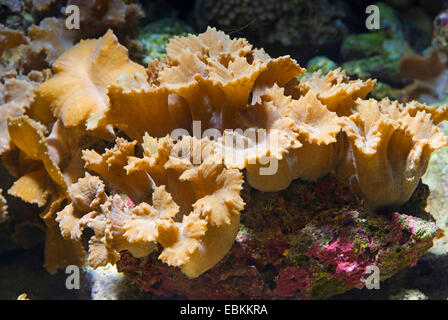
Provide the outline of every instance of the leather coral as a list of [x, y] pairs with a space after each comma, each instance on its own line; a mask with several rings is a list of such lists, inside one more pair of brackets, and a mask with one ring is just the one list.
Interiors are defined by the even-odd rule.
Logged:
[[[37, 71], [32, 71], [27, 75], [17, 74], [17, 70], [3, 70], [0, 74], [1, 81], [0, 86], [1, 91], [0, 96], [0, 155], [11, 150], [10, 138], [8, 131], [8, 119], [21, 116], [25, 114], [36, 116], [37, 120], [46, 123], [47, 115], [48, 114], [39, 101], [39, 84], [51, 76], [48, 69], [41, 72]], [[38, 109], [40, 114], [35, 114]]]
[[46, 235], [45, 266], [52, 274], [59, 268], [71, 264], [82, 265], [85, 254], [81, 244], [73, 243], [62, 238], [59, 228], [55, 220], [57, 211], [64, 201], [68, 198], [67, 189], [83, 172], [83, 166], [80, 162], [80, 151], [83, 146], [78, 143], [82, 135], [64, 127], [58, 120], [54, 123], [51, 133], [47, 135], [47, 130], [45, 126], [27, 116], [22, 116], [9, 120], [8, 129], [11, 139], [11, 143], [18, 149], [17, 159], [19, 163], [18, 168], [19, 177], [8, 191], [8, 193], [25, 201], [46, 208], [40, 215], [48, 227]]
[[[300, 146], [293, 128], [293, 120], [278, 112], [275, 108], [264, 103], [262, 97], [272, 85], [285, 86], [296, 80], [296, 76], [304, 72], [296, 62], [288, 56], [272, 59], [264, 51], [255, 49], [244, 39], [232, 39], [222, 32], [209, 28], [204, 34], [172, 39], [167, 46], [168, 60], [163, 63], [151, 63], [148, 67], [148, 80], [142, 76], [121, 75], [116, 83], [108, 87], [108, 97], [111, 104], [88, 123], [88, 128], [104, 127], [110, 125], [120, 128], [130, 137], [140, 142], [145, 132], [158, 138], [173, 133], [175, 129], [182, 129], [181, 135], [213, 135], [222, 137], [221, 142], [224, 146], [224, 163], [230, 168], [247, 169], [254, 172], [271, 159], [277, 161], [289, 150]], [[256, 184], [259, 189], [272, 191], [284, 188], [289, 184], [290, 179], [282, 179], [280, 174], [277, 184], [271, 182]], [[257, 130], [264, 131], [265, 135], [252, 136]], [[195, 128], [194, 123], [200, 123], [200, 128]], [[229, 133], [227, 129], [240, 129]]]
[[447, 58], [446, 54], [433, 48], [424, 56], [421, 56], [417, 54], [405, 56], [401, 58], [399, 66], [400, 75], [405, 78], [412, 80], [412, 83], [406, 86], [405, 88], [403, 100], [408, 101], [415, 99], [426, 102], [436, 102], [444, 99], [447, 94], [448, 75], [447, 66]]
[[[214, 128], [221, 130], [235, 127], [235, 120], [238, 116], [238, 112], [244, 109], [248, 103], [252, 104], [258, 102], [266, 87], [270, 87], [275, 83], [282, 87], [305, 71], [293, 60], [287, 56], [274, 59], [270, 58], [264, 51], [255, 49], [244, 39], [232, 39], [224, 33], [209, 27], [206, 32], [197, 36], [191, 36], [171, 39], [167, 46], [167, 53], [170, 65], [162, 69], [158, 76], [160, 83], [170, 91], [182, 97], [187, 102], [193, 120], [201, 120], [203, 129]], [[252, 93], [252, 100], [248, 100]]]
[[[94, 267], [118, 262], [121, 251], [127, 250], [136, 257], [143, 257], [158, 249], [160, 261], [180, 268], [188, 277], [197, 277], [218, 263], [230, 249], [239, 230], [240, 212], [245, 208], [241, 193], [245, 175], [249, 185], [263, 191], [277, 191], [287, 188], [293, 179], [316, 180], [335, 171], [338, 177], [374, 209], [399, 206], [408, 200], [426, 169], [431, 152], [444, 146], [448, 140], [436, 126], [448, 118], [447, 108], [430, 107], [414, 102], [404, 105], [389, 101], [364, 100], [375, 85], [375, 80], [350, 80], [342, 70], [335, 70], [323, 77], [318, 73], [308, 78], [296, 79], [305, 71], [289, 56], [272, 58], [260, 49], [255, 49], [244, 39], [232, 39], [222, 32], [209, 28], [204, 34], [173, 38], [167, 46], [167, 60], [150, 62], [147, 68], [130, 61], [126, 48], [120, 45], [111, 30], [98, 39], [82, 41], [61, 55], [53, 65], [54, 77], [43, 83], [27, 105], [7, 118], [8, 144], [12, 149], [2, 160], [11, 164], [17, 159], [15, 175], [19, 178], [8, 192], [45, 209], [42, 215], [48, 225], [46, 265], [53, 271], [67, 262], [82, 264], [86, 259]], [[272, 161], [278, 164], [274, 171], [266, 174]], [[115, 140], [113, 146], [103, 140]]]
[[347, 115], [351, 113], [349, 109], [357, 98], [365, 98], [369, 92], [376, 88], [376, 80], [369, 79], [365, 81], [359, 80], [350, 80], [344, 71], [339, 68], [331, 71], [323, 77], [319, 71], [314, 73], [309, 77], [305, 77], [301, 79], [299, 87], [300, 93], [303, 95], [310, 91], [314, 91], [320, 101], [327, 106], [330, 111], [337, 112], [338, 115]]
[[430, 155], [434, 151], [443, 147], [448, 143], [448, 139], [436, 125], [441, 120], [441, 116], [432, 108], [427, 108], [423, 105], [416, 106], [417, 102], [407, 105], [401, 105], [386, 99], [379, 102], [373, 99], [367, 100], [357, 99], [354, 114], [343, 119], [343, 129], [347, 143], [344, 157], [337, 170], [340, 179], [350, 186], [374, 209], [385, 208], [396, 208], [403, 204], [411, 197], [427, 167]]
[[[111, 243], [120, 243], [108, 247], [104, 252], [116, 252], [127, 249], [139, 256], [143, 249], [156, 249], [155, 243], [159, 243], [163, 249], [158, 258], [170, 265], [179, 266], [188, 277], [195, 277], [212, 267], [230, 250], [239, 228], [239, 214], [245, 205], [240, 195], [243, 182], [242, 174], [236, 169], [226, 169], [219, 157], [218, 144], [207, 139], [200, 140], [192, 137], [185, 137], [177, 143], [173, 142], [169, 136], [157, 139], [145, 134], [142, 146], [144, 152], [143, 157], [127, 156], [126, 170], [129, 175], [142, 173], [151, 179], [152, 191], [139, 203], [131, 209], [122, 207], [120, 215], [114, 217], [105, 213], [104, 226], [95, 232], [95, 237], [91, 244], [91, 250], [96, 251], [95, 246]], [[108, 225], [115, 230], [114, 236], [108, 239], [104, 231]], [[105, 263], [109, 259], [99, 259]], [[94, 221], [92, 225], [99, 224]], [[143, 195], [147, 190], [142, 190]]]
[[117, 39], [112, 31], [108, 31], [102, 38], [93, 40], [83, 40], [60, 56], [53, 65], [54, 77], [44, 83], [40, 87], [40, 93], [42, 97], [48, 104], [55, 117], [60, 118], [66, 127], [83, 125], [97, 113], [101, 112], [107, 108], [109, 101], [107, 94], [107, 87], [114, 82], [121, 73], [133, 76], [138, 72], [145, 75], [145, 68], [129, 60], [127, 49], [119, 44]]
[[299, 178], [314, 181], [330, 173], [336, 166], [341, 155], [342, 143], [340, 136], [341, 128], [340, 123], [340, 119], [335, 112], [330, 111], [326, 106], [321, 103], [316, 94], [311, 90], [297, 100], [293, 99], [285, 94], [284, 89], [274, 85], [272, 88], [268, 89], [263, 97], [263, 104], [269, 105], [284, 117], [292, 120], [293, 124], [292, 131], [296, 133], [297, 142], [295, 147], [287, 150], [278, 165], [279, 169], [275, 175], [263, 177], [260, 175], [249, 166], [247, 172], [248, 181], [252, 185], [261, 189], [267, 189], [264, 185], [259, 186], [259, 183], [274, 185], [276, 180], [282, 176], [282, 189], [288, 186], [291, 181]]
[[61, 171], [55, 160], [51, 155], [49, 146], [46, 140], [46, 128], [42, 125], [27, 116], [22, 116], [11, 120], [8, 122], [8, 129], [12, 142], [20, 151], [24, 158], [31, 162], [26, 166], [26, 170], [10, 189], [9, 193], [29, 203], [35, 203], [39, 206], [45, 205], [50, 195], [58, 191], [65, 192], [67, 184]]

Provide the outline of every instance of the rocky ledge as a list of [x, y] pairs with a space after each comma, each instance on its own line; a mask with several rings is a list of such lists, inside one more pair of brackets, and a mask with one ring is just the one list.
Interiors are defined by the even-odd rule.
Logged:
[[329, 176], [315, 183], [296, 181], [286, 190], [271, 193], [261, 192], [246, 186], [244, 190], [246, 208], [242, 215], [241, 228], [233, 248], [218, 265], [195, 279], [189, 279], [180, 270], [161, 263], [157, 258], [159, 253], [155, 252], [144, 259], [137, 259], [124, 251], [117, 268], [146, 291], [161, 297], [200, 299], [324, 299], [344, 292], [352, 288], [362, 288], [375, 277], [374, 271], [378, 270], [381, 281], [408, 267], [415, 265], [418, 260], [433, 244], [433, 240], [438, 234], [438, 229], [431, 215], [424, 210], [429, 192], [428, 187], [421, 183], [408, 203], [394, 212], [369, 212], [358, 199], [353, 196], [348, 189], [340, 186], [333, 177]]

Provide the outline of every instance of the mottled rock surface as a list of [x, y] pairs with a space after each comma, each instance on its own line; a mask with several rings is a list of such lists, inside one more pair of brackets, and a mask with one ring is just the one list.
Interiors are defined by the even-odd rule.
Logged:
[[428, 192], [427, 186], [421, 184], [411, 200], [396, 213], [370, 213], [364, 210], [362, 204], [352, 196], [348, 189], [342, 187], [330, 176], [316, 183], [295, 182], [286, 190], [276, 193], [262, 193], [252, 189], [245, 188], [246, 210], [242, 215], [242, 226], [236, 242], [229, 253], [218, 265], [195, 279], [188, 279], [180, 271], [158, 261], [156, 253], [144, 259], [136, 259], [124, 252], [117, 267], [145, 290], [158, 296], [197, 299], [324, 299], [352, 288], [364, 288], [368, 267], [374, 265], [379, 268], [382, 281], [407, 267], [415, 265], [419, 257], [429, 249], [437, 232], [437, 228], [430, 215], [423, 210]]

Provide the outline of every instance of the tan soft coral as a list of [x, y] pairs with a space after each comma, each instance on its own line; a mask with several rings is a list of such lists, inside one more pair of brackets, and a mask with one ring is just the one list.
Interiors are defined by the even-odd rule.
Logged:
[[[37, 116], [35, 120], [42, 121], [48, 114], [47, 107], [39, 102], [39, 94], [38, 90], [40, 83], [48, 79], [52, 75], [49, 69], [41, 71], [33, 71], [25, 75], [13, 68], [6, 67], [0, 75], [0, 155], [10, 150], [10, 141], [7, 126], [8, 119], [20, 116], [26, 114], [32, 114]], [[38, 109], [40, 114], [35, 114]], [[47, 123], [50, 121], [43, 121]]]
[[[215, 150], [219, 148], [218, 144], [207, 139], [199, 140], [188, 136], [175, 144], [169, 137], [156, 139], [146, 135], [142, 146], [144, 150], [143, 158], [129, 157], [126, 169], [129, 174], [145, 174], [150, 178], [153, 189], [152, 196], [139, 203], [135, 208], [116, 221], [120, 225], [113, 239], [119, 243], [121, 249], [135, 248], [155, 248], [155, 241], [164, 248], [159, 258], [168, 264], [181, 267], [184, 273], [191, 277], [195, 277], [212, 267], [227, 253], [234, 241], [239, 225], [239, 213], [245, 204], [239, 194], [242, 188], [242, 175], [237, 169], [226, 169]], [[99, 234], [92, 242], [93, 247], [101, 246], [103, 254], [105, 240], [107, 236], [100, 227]], [[106, 214], [105, 223], [109, 221]], [[122, 237], [124, 242], [119, 241]]]
[[105, 203], [101, 207], [101, 213], [89, 221], [88, 227], [95, 232], [89, 241], [89, 254], [88, 259], [89, 265], [95, 268], [100, 266], [104, 266], [109, 263], [114, 264], [120, 259], [120, 251], [127, 250], [132, 253], [135, 257], [145, 257], [156, 248], [154, 243], [130, 243], [123, 235], [125, 231], [124, 224], [131, 219], [132, 211], [132, 204], [127, 201], [116, 194], [109, 197]]
[[[224, 147], [225, 164], [230, 167], [242, 169], [253, 163], [253, 171], [271, 158], [278, 160], [290, 149], [300, 146], [292, 129], [293, 121], [273, 108], [261, 103], [261, 97], [271, 85], [285, 86], [304, 70], [288, 56], [273, 59], [261, 50], [256, 50], [244, 39], [231, 39], [222, 32], [209, 28], [204, 34], [172, 39], [167, 47], [169, 59], [165, 64], [153, 63], [148, 66], [148, 73], [151, 84], [143, 76], [120, 76], [116, 84], [109, 86], [108, 93], [110, 103], [104, 112], [87, 124], [93, 127], [111, 125], [120, 128], [132, 138], [140, 141], [146, 131], [157, 138], [171, 133], [175, 139], [179, 135], [200, 134], [222, 136], [221, 143], [230, 142], [231, 146]], [[270, 191], [282, 189], [289, 184], [289, 179], [285, 186], [280, 180], [278, 185], [270, 183]], [[244, 132], [225, 133], [225, 129], [240, 129]], [[263, 130], [265, 134], [253, 137], [252, 132], [256, 135]], [[243, 135], [246, 130], [253, 131], [248, 135]], [[128, 112], [131, 107], [135, 112]], [[194, 125], [199, 123], [199, 128]]]
[[[293, 119], [294, 125], [293, 130], [298, 133], [297, 138], [299, 142], [299, 146], [295, 148], [291, 148], [285, 155], [284, 159], [280, 163], [278, 172], [288, 171], [288, 178], [285, 178], [285, 185], [288, 186], [291, 181], [300, 178], [306, 180], [316, 180], [330, 173], [335, 167], [338, 162], [341, 155], [342, 143], [338, 136], [341, 131], [340, 120], [336, 113], [330, 111], [320, 102], [315, 93], [311, 91], [297, 100], [285, 95], [284, 89], [276, 86], [268, 89], [264, 97], [264, 103], [270, 105], [280, 112], [284, 116]], [[248, 170], [248, 181], [251, 182], [252, 172]], [[267, 178], [273, 181], [273, 178]]]
[[[167, 46], [167, 51], [172, 67], [168, 66], [159, 71], [159, 82], [171, 92], [181, 96], [187, 103], [193, 120], [200, 121], [202, 131], [216, 130], [222, 137], [219, 142], [223, 145], [223, 158], [226, 165], [231, 168], [246, 169], [251, 173], [249, 180], [255, 187], [265, 191], [276, 191], [286, 187], [290, 180], [284, 178], [284, 170], [274, 177], [264, 177], [257, 172], [265, 170], [269, 173], [270, 168], [262, 168], [268, 163], [281, 160], [286, 152], [300, 146], [292, 129], [293, 125], [292, 119], [278, 112], [274, 107], [263, 104], [261, 98], [269, 87], [275, 84], [281, 87], [286, 85], [304, 71], [296, 62], [287, 56], [274, 59], [270, 58], [264, 51], [255, 49], [244, 39], [232, 39], [223, 33], [209, 27], [206, 32], [200, 35], [173, 39]], [[237, 129], [230, 132], [226, 129]]]
[[[239, 113], [234, 122], [240, 128], [254, 128], [271, 130], [270, 138], [275, 140], [268, 149], [257, 142], [257, 149], [266, 151], [254, 157], [249, 155], [242, 158], [247, 162], [238, 166], [224, 158], [227, 165], [236, 167], [241, 169], [246, 168], [248, 181], [252, 186], [262, 191], [278, 191], [287, 187], [292, 180], [299, 178], [307, 180], [316, 180], [331, 172], [336, 166], [341, 156], [342, 148], [342, 141], [340, 137], [341, 128], [339, 114], [351, 114], [354, 101], [359, 96], [363, 97], [374, 88], [375, 82], [371, 80], [364, 82], [358, 80], [350, 82], [343, 72], [337, 69], [322, 79], [318, 73], [309, 79], [298, 84], [291, 80], [286, 83], [283, 89], [276, 84], [265, 89], [260, 98], [261, 102]], [[270, 115], [268, 119], [279, 119], [269, 123], [259, 121], [260, 117], [257, 108]], [[266, 170], [267, 163], [277, 169], [273, 172], [267, 171], [263, 173], [259, 170]], [[272, 136], [272, 129], [278, 130], [283, 134]], [[235, 145], [230, 147], [238, 154], [239, 146]], [[277, 152], [273, 152], [272, 144], [280, 147]], [[251, 148], [242, 148], [245, 153]], [[246, 121], [249, 117], [253, 121]]]
[[[337, 114], [328, 110], [319, 100], [314, 92], [310, 92], [296, 100], [285, 94], [285, 89], [276, 85], [266, 90], [262, 98], [262, 103], [252, 106], [241, 112], [237, 121], [246, 131], [243, 136], [237, 132], [232, 134], [237, 141], [229, 145], [230, 134], [224, 132], [224, 138], [219, 140], [224, 146], [224, 160], [227, 166], [241, 169], [246, 168], [248, 182], [254, 187], [263, 191], [276, 191], [284, 189], [295, 179], [316, 180], [331, 172], [335, 167], [341, 155], [341, 140], [337, 138], [341, 130]], [[256, 131], [267, 130], [267, 137], [268, 143], [264, 143]], [[250, 129], [254, 129], [254, 138], [250, 139]], [[237, 159], [231, 162], [230, 158]]]
[[137, 1], [133, 0], [92, 0], [88, 1], [78, 0], [67, 0], [67, 6], [74, 5], [78, 7], [80, 11], [80, 33], [83, 38], [88, 38], [97, 37], [109, 29], [112, 29], [116, 32], [121, 32], [125, 31], [132, 32], [138, 28], [138, 20], [145, 16]]
[[132, 200], [138, 202], [142, 200], [151, 193], [151, 181], [145, 173], [141, 172], [130, 172], [126, 170], [128, 158], [135, 155], [135, 147], [137, 143], [136, 141], [130, 142], [122, 138], [118, 138], [114, 147], [110, 149], [106, 149], [106, 152], [101, 155], [93, 150], [84, 150], [82, 158], [85, 162], [85, 167], [88, 169], [93, 171], [102, 176], [104, 180], [110, 182], [116, 189], [126, 193]]
[[26, 71], [51, 66], [57, 59], [61, 55], [66, 51], [69, 50], [78, 39], [78, 32], [75, 30], [67, 30], [65, 27], [65, 19], [50, 17], [41, 21], [39, 25], [32, 25], [28, 32], [28, 43], [23, 45], [18, 48], [21, 58], [20, 57], [22, 67]]
[[0, 24], [0, 57], [7, 50], [11, 49], [16, 48], [21, 45], [24, 44], [28, 43], [28, 40], [22, 31], [15, 30], [8, 28], [2, 24]]
[[247, 169], [248, 182], [254, 187], [263, 191], [277, 191], [286, 188], [291, 181], [289, 171], [284, 165], [285, 155], [289, 152], [302, 146], [298, 139], [298, 136], [293, 119], [284, 115], [273, 105], [267, 102], [247, 108], [240, 113], [237, 120], [239, 124], [237, 129], [233, 130], [225, 130], [222, 137], [217, 140], [221, 147], [222, 159], [228, 168]]
[[[426, 113], [430, 113], [433, 121], [435, 125], [437, 125], [444, 121], [448, 121], [448, 106], [446, 105], [437, 107], [435, 106], [429, 106], [423, 103], [414, 100], [405, 104], [405, 110], [408, 115], [415, 116], [418, 111], [422, 111]], [[402, 108], [398, 109], [403, 112]]]
[[9, 118], [17, 117], [23, 115], [35, 99], [38, 83], [31, 81], [12, 78], [14, 79], [7, 79], [4, 84], [3, 91], [3, 100], [0, 106], [0, 154], [10, 149], [10, 139], [7, 126], [8, 117]]
[[113, 84], [108, 87], [108, 97], [110, 101], [110, 106], [102, 114], [98, 114], [95, 119], [88, 124], [88, 128], [103, 127], [109, 125], [113, 125], [124, 131], [127, 135], [133, 139], [141, 141], [141, 140], [146, 131], [153, 136], [162, 137], [177, 128], [191, 127], [191, 118], [188, 109], [170, 95], [167, 89], [155, 86], [151, 86], [142, 75], [137, 75], [135, 79], [123, 75], [118, 78], [116, 84]]
[[9, 190], [10, 194], [20, 198], [29, 203], [35, 203], [39, 206], [45, 205], [50, 194], [60, 189], [65, 192], [67, 186], [61, 171], [57, 164], [50, 155], [49, 147], [46, 141], [45, 133], [47, 129], [39, 123], [31, 119], [27, 116], [22, 116], [9, 121], [8, 126], [8, 130], [11, 137], [11, 141], [24, 155], [28, 159], [33, 161], [37, 164], [29, 167], [29, 171], [20, 177]]
[[87, 252], [81, 242], [78, 242], [65, 239], [61, 235], [59, 227], [55, 220], [55, 216], [56, 210], [61, 206], [62, 202], [55, 200], [51, 205], [57, 204], [57, 206], [53, 207], [50, 212], [42, 216], [48, 228], [47, 228], [45, 240], [45, 260], [44, 267], [48, 270], [50, 274], [55, 274], [60, 268], [64, 268], [69, 265], [81, 266], [85, 265]]
[[75, 183], [70, 186], [68, 191], [70, 203], [64, 207], [61, 211], [57, 212], [55, 221], [59, 224], [59, 228], [63, 237], [65, 242], [69, 243], [73, 246], [82, 246], [82, 238], [84, 230], [88, 227], [95, 233], [89, 240], [89, 252], [87, 260], [92, 267], [104, 266], [108, 263], [115, 263], [119, 258], [119, 252], [123, 250], [129, 250], [138, 257], [142, 257], [148, 254], [152, 251], [154, 246], [145, 246], [133, 245], [129, 243], [122, 237], [123, 233], [122, 226], [124, 222], [130, 218], [130, 214], [129, 203], [127, 203], [117, 195], [108, 197], [105, 191], [105, 185], [99, 178], [86, 173], [85, 177], [81, 178]]
[[54, 115], [62, 120], [65, 126], [77, 126], [85, 123], [96, 113], [101, 113], [107, 108], [109, 101], [107, 94], [107, 86], [115, 82], [119, 75], [123, 73], [133, 77], [135, 73], [146, 74], [145, 68], [129, 60], [127, 49], [119, 44], [117, 39], [110, 30], [101, 38], [97, 40], [88, 40], [82, 41], [66, 52], [53, 64], [54, 77], [41, 85], [40, 90], [41, 96], [49, 105]]
[[356, 113], [349, 117], [343, 119], [344, 124], [343, 129], [346, 139], [345, 159], [343, 159], [337, 169], [338, 177], [348, 185], [366, 201], [367, 205], [375, 209], [382, 208], [395, 208], [405, 203], [413, 193], [426, 170], [431, 153], [447, 144], [448, 140], [434, 124], [432, 113], [422, 110], [410, 115], [409, 108], [387, 100], [379, 102], [372, 99], [366, 101], [358, 99], [356, 103]]
[[[408, 200], [425, 170], [431, 153], [448, 142], [436, 125], [448, 118], [448, 107], [436, 108], [413, 102], [406, 105], [388, 101], [362, 100], [375, 87], [375, 81], [349, 80], [343, 71], [336, 70], [323, 77], [319, 74], [298, 81], [296, 77], [305, 71], [289, 56], [273, 59], [262, 50], [255, 49], [244, 39], [234, 39], [210, 27], [204, 34], [172, 39], [167, 47], [168, 59], [149, 63], [147, 69], [129, 60], [127, 51], [110, 31], [100, 39], [83, 41], [64, 53], [53, 66], [56, 75], [40, 87], [18, 113], [8, 118], [11, 147], [1, 158], [19, 179], [10, 190], [12, 194], [45, 208], [41, 216], [48, 226], [46, 258], [46, 266], [52, 272], [68, 263], [83, 265], [86, 254], [83, 244], [91, 229], [94, 233], [89, 242], [88, 263], [94, 267], [118, 262], [121, 251], [128, 250], [136, 257], [144, 257], [154, 250], [160, 250], [159, 260], [180, 268], [188, 277], [196, 277], [218, 263], [232, 246], [239, 228], [240, 212], [245, 207], [241, 195], [244, 169], [250, 185], [263, 191], [275, 191], [287, 188], [293, 179], [317, 180], [335, 170], [341, 181], [347, 184], [373, 209], [399, 206]], [[106, 150], [95, 145], [95, 141], [112, 140], [117, 143]], [[21, 78], [5, 69], [2, 81]], [[98, 14], [106, 17], [109, 6], [100, 6]], [[270, 173], [272, 163], [279, 165]]]
[[37, 204], [41, 206], [45, 205], [47, 196], [57, 189], [65, 195], [68, 187], [84, 174], [84, 163], [81, 158], [81, 150], [96, 143], [99, 139], [88, 134], [79, 128], [66, 128], [59, 119], [51, 123], [50, 132], [46, 126], [26, 115], [21, 116], [7, 119], [8, 125], [7, 129], [10, 137], [12, 150], [4, 155], [4, 161], [11, 173], [19, 177], [9, 192], [28, 202]]
[[[209, 27], [206, 32], [198, 36], [191, 36], [171, 40], [167, 46], [167, 52], [169, 60], [172, 66], [168, 66], [159, 71], [159, 80], [162, 86], [184, 98], [188, 104], [193, 120], [201, 120], [203, 129], [214, 128], [221, 130], [234, 127], [238, 112], [244, 109], [247, 104], [257, 100], [267, 86], [277, 83], [282, 86], [305, 71], [296, 62], [288, 57], [272, 59], [262, 51], [253, 49], [251, 45], [244, 39], [236, 39], [232, 40], [222, 32]], [[249, 98], [251, 93], [255, 93], [250, 102]]]
[[[239, 225], [239, 212], [243, 209], [244, 203], [240, 196], [243, 181], [241, 173], [235, 169], [226, 169], [215, 151], [219, 146], [207, 139], [200, 140], [190, 137], [185, 137], [174, 146], [169, 159], [164, 166], [167, 171], [167, 177], [164, 184], [179, 207], [180, 216], [176, 216], [173, 220], [179, 231], [176, 237], [172, 238], [170, 245], [160, 242], [165, 249], [162, 253], [160, 258], [169, 264], [180, 266], [185, 274], [191, 277], [195, 277], [212, 267], [224, 256], [233, 244]], [[168, 231], [174, 228], [166, 223], [161, 226]], [[196, 161], [202, 157], [202, 161]]]
[[135, 207], [132, 213], [132, 218], [124, 223], [125, 230], [124, 237], [132, 243], [137, 243], [152, 245], [156, 249], [156, 241], [164, 248], [160, 255], [161, 260], [171, 265], [180, 266], [187, 264], [190, 260], [193, 253], [198, 249], [201, 244], [200, 240], [207, 231], [207, 224], [205, 220], [201, 219], [198, 213], [191, 213], [187, 216], [183, 216], [182, 221], [176, 222], [173, 220], [179, 212], [179, 207], [173, 200], [171, 196], [166, 190], [165, 186], [160, 186], [155, 188], [152, 199], [152, 206], [144, 202]]
[[47, 134], [46, 127], [25, 115], [8, 121], [8, 126], [11, 142], [18, 151], [19, 166], [17, 170], [19, 177], [7, 192], [12, 195], [18, 197], [27, 202], [36, 204], [40, 207], [46, 207], [41, 215], [48, 228], [46, 236], [45, 266], [52, 273], [56, 272], [58, 268], [64, 267], [68, 264], [82, 265], [85, 258], [85, 252], [81, 243], [75, 243], [62, 237], [56, 220], [56, 214], [65, 200], [69, 199], [68, 188], [84, 174], [83, 164], [81, 160], [81, 150], [84, 146], [82, 140], [86, 137], [78, 128], [65, 128], [59, 120], [54, 123], [50, 134]]
[[[84, 164], [81, 158], [81, 149], [95, 143], [98, 139], [86, 133], [82, 130], [78, 128], [66, 128], [59, 119], [51, 125], [50, 133], [45, 126], [25, 115], [8, 120], [8, 130], [11, 137], [11, 142], [14, 147], [20, 150], [22, 158], [32, 161], [41, 163], [42, 170], [59, 186], [65, 190], [80, 177], [84, 174]], [[29, 165], [30, 169], [36, 166]], [[19, 168], [18, 172], [24, 172]]]
[[446, 97], [447, 93], [448, 79], [448, 63], [446, 54], [443, 53], [432, 48], [424, 57], [417, 54], [402, 57], [399, 66], [399, 74], [403, 77], [414, 81], [405, 87], [404, 101], [408, 101], [416, 99], [427, 102], [434, 102], [439, 101]]
[[299, 91], [303, 95], [310, 91], [314, 92], [322, 103], [327, 106], [329, 110], [335, 112], [339, 115], [349, 115], [351, 106], [353, 106], [354, 101], [358, 98], [364, 99], [376, 86], [376, 80], [372, 80], [370, 79], [366, 81], [358, 80], [349, 80], [344, 71], [337, 69], [331, 71], [323, 77], [320, 72], [315, 72], [309, 77], [305, 77], [300, 80]]

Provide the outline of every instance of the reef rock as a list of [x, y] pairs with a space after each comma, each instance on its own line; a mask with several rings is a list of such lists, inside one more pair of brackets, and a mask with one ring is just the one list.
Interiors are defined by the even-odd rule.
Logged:
[[181, 271], [157, 260], [160, 249], [143, 259], [138, 259], [123, 251], [117, 267], [146, 291], [165, 297], [196, 299], [323, 299], [350, 289], [364, 287], [374, 266], [378, 267], [381, 282], [402, 269], [414, 265], [422, 254], [431, 247], [437, 232], [437, 228], [431, 216], [424, 211], [428, 194], [428, 187], [421, 184], [408, 204], [397, 211], [386, 215], [367, 212], [347, 189], [340, 187], [332, 177], [327, 177], [316, 183], [296, 181], [286, 190], [274, 193], [263, 193], [246, 186], [243, 193], [247, 206], [242, 215], [241, 226], [234, 245], [227, 255], [213, 268], [194, 279], [187, 278]]

